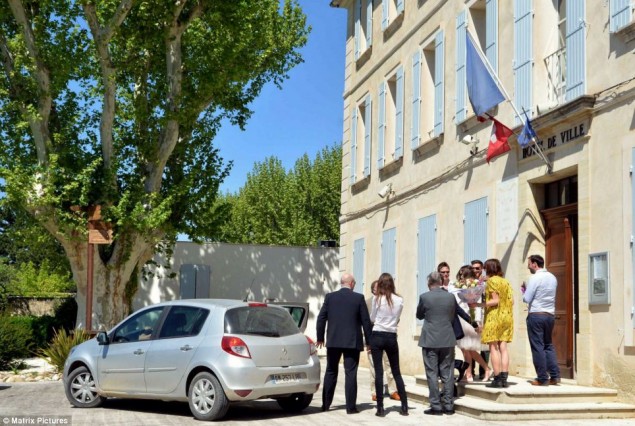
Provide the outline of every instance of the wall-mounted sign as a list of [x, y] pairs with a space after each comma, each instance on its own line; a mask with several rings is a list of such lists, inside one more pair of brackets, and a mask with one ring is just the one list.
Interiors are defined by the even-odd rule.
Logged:
[[[558, 146], [563, 145], [587, 135], [588, 129], [585, 123], [580, 123], [572, 127], [565, 129], [556, 134], [547, 137], [546, 139], [542, 138], [537, 140], [537, 144], [541, 147], [543, 151], [547, 151]], [[522, 158], [524, 159], [536, 155], [534, 151], [530, 146], [522, 149]]]
[[610, 292], [609, 269], [609, 252], [601, 252], [589, 254], [589, 305], [610, 304]]

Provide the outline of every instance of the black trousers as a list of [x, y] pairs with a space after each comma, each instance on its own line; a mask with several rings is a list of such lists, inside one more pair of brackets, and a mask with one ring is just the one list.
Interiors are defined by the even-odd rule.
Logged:
[[404, 383], [400, 372], [399, 357], [399, 350], [396, 333], [373, 331], [372, 336], [371, 352], [373, 359], [373, 363], [375, 371], [375, 391], [377, 399], [377, 408], [383, 408], [383, 365], [382, 360], [384, 351], [387, 356], [401, 402], [401, 407], [407, 411], [408, 405], [407, 400], [407, 396]]
[[360, 354], [359, 349], [337, 348], [327, 348], [327, 362], [323, 385], [322, 399], [324, 407], [329, 408], [333, 400], [338, 376], [338, 371], [340, 359], [344, 356], [345, 384], [345, 391], [346, 409], [351, 410], [356, 408], [357, 387], [357, 376]]

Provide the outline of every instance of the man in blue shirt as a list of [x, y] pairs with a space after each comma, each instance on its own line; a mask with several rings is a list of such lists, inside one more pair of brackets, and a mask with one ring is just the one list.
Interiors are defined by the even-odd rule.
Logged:
[[528, 268], [532, 275], [528, 281], [524, 292], [523, 301], [528, 304], [527, 329], [532, 355], [533, 363], [538, 377], [529, 383], [538, 386], [557, 385], [560, 381], [560, 373], [555, 348], [552, 341], [552, 335], [555, 319], [555, 311], [557, 284], [556, 277], [544, 268], [544, 258], [539, 255], [531, 255], [528, 259]]

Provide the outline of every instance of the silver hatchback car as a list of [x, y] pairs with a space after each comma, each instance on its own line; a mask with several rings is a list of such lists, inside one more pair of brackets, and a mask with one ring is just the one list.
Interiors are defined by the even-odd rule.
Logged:
[[283, 410], [300, 412], [309, 405], [320, 384], [320, 365], [315, 344], [301, 332], [294, 320], [306, 323], [307, 312], [299, 307], [216, 299], [197, 299], [166, 302], [150, 306], [136, 312], [117, 325], [109, 332], [100, 332], [96, 337], [73, 348], [64, 366], [64, 385], [67, 398], [76, 407], [87, 408], [99, 406], [106, 397], [134, 398], [187, 401], [195, 418], [202, 420], [218, 420], [225, 415], [231, 402], [248, 401], [267, 398], [275, 399]]

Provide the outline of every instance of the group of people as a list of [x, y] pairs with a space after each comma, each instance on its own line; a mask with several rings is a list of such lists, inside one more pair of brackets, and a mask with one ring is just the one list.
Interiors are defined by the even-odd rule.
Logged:
[[[428, 291], [420, 295], [415, 315], [423, 324], [418, 344], [422, 349], [423, 359], [429, 390], [430, 407], [423, 412], [429, 415], [454, 414], [454, 368], [459, 368], [459, 380], [475, 381], [473, 361], [479, 365], [481, 370], [478, 377], [487, 382], [486, 387], [504, 388], [509, 386], [509, 355], [507, 346], [514, 334], [513, 311], [514, 298], [511, 284], [505, 278], [499, 259], [489, 259], [484, 264], [478, 259], [460, 268], [454, 284], [450, 280], [450, 266], [445, 262], [440, 263], [436, 270], [427, 276]], [[341, 290], [327, 294], [317, 319], [317, 347], [324, 347], [326, 334], [327, 362], [323, 385], [322, 411], [328, 411], [333, 400], [340, 359], [344, 358], [346, 414], [357, 414], [357, 372], [361, 350], [366, 349], [371, 369], [371, 396], [376, 403], [376, 416], [384, 417], [384, 370], [388, 373], [389, 387], [393, 383], [390, 398], [401, 402], [400, 415], [409, 415], [407, 396], [399, 365], [398, 326], [405, 300], [396, 292], [394, 278], [385, 272], [371, 286], [372, 297], [366, 301], [363, 295], [353, 291], [356, 283], [352, 274], [346, 273], [341, 277]], [[560, 373], [552, 340], [557, 282], [555, 276], [544, 269], [544, 259], [539, 255], [531, 255], [527, 264], [532, 276], [521, 288], [524, 302], [528, 304], [527, 330], [537, 377], [529, 383], [536, 386], [555, 385], [560, 382]], [[460, 289], [468, 287], [466, 283], [484, 286], [483, 298], [467, 301], [459, 295]], [[463, 361], [455, 360], [455, 345], [462, 351]], [[439, 379], [443, 390], [439, 391]]]

